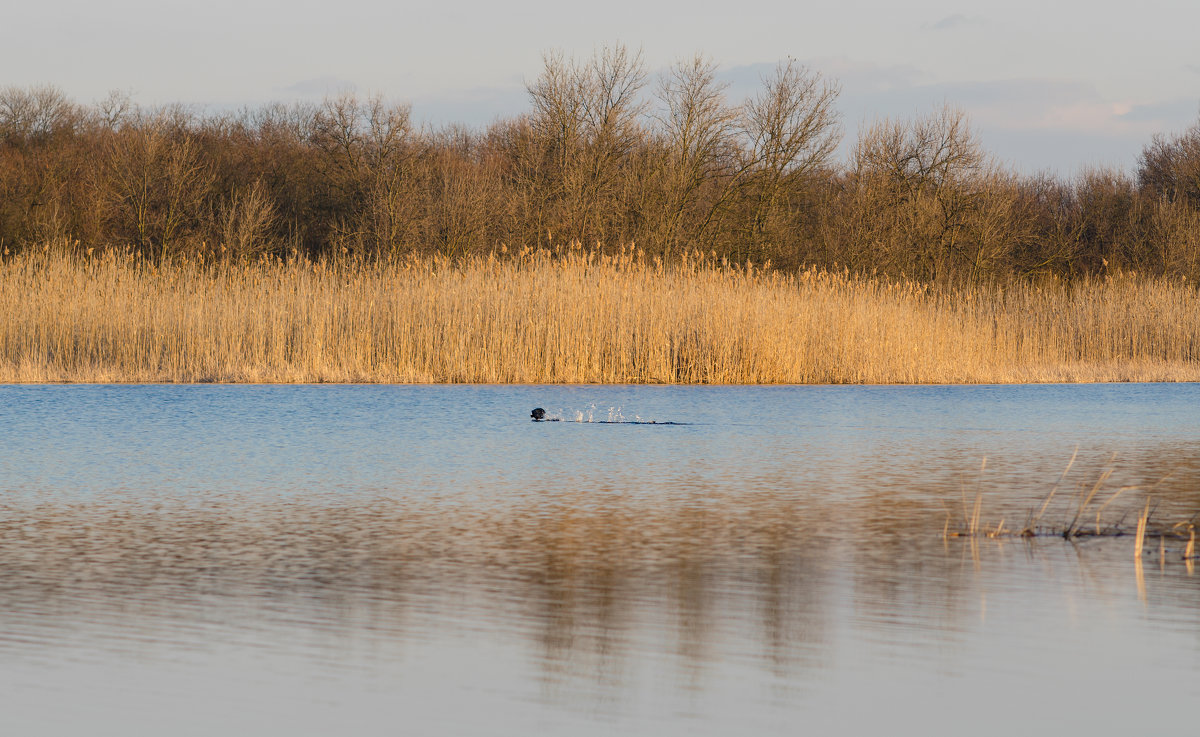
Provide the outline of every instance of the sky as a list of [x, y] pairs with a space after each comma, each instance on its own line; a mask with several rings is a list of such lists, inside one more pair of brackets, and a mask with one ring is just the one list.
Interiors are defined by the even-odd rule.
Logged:
[[95, 102], [114, 90], [129, 92], [142, 105], [185, 103], [209, 110], [279, 101], [320, 100], [324, 95], [349, 90], [412, 103], [415, 119], [432, 124], [457, 122], [475, 126], [528, 110], [525, 85], [538, 77], [546, 51], [588, 58], [596, 49], [619, 43], [640, 51], [652, 75], [699, 51], [719, 64], [734, 101], [747, 97], [779, 60], [792, 59], [841, 84], [839, 107], [846, 132], [845, 155], [861, 124], [880, 118], [911, 118], [950, 104], [964, 110], [985, 147], [1001, 162], [1025, 173], [1045, 171], [1067, 177], [1091, 166], [1117, 166], [1132, 171], [1142, 148], [1155, 133], [1179, 133], [1200, 120], [1200, 3], [1194, 0], [1082, 1], [1014, 0], [786, 2], [761, 0], [666, 2], [627, 0], [575, 4], [542, 0], [423, 2], [279, 0], [60, 0], [54, 3], [14, 3], [0, 20], [0, 86], [54, 84], [78, 102]]

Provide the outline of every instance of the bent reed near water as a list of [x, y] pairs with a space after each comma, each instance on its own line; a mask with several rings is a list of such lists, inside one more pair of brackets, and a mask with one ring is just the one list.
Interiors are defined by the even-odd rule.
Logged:
[[0, 258], [0, 382], [369, 382], [630, 383], [971, 383], [1200, 380], [1200, 293], [1186, 280], [1129, 275], [953, 287], [815, 269], [788, 273], [693, 255], [666, 262], [629, 248], [605, 256], [575, 246], [554, 252], [543, 250], [453, 259], [434, 257], [205, 261], [202, 257], [152, 260], [113, 250], [95, 255], [67, 246], [50, 246]]

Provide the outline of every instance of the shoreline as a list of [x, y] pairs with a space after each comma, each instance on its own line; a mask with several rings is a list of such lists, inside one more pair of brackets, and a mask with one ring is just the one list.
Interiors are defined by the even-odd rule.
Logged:
[[595, 383], [511, 382], [369, 382], [298, 381], [294, 382], [196, 381], [0, 381], [0, 387], [167, 387], [174, 386], [199, 387], [441, 387], [537, 387], [542, 386], [592, 388], [613, 387], [626, 388], [659, 387], [722, 388], [841, 388], [851, 387], [872, 388], [953, 388], [958, 387], [995, 388], [1040, 386], [1049, 387], [1137, 385], [1181, 385], [1200, 384], [1200, 379], [1181, 379], [1177, 380], [1041, 381], [1016, 382], [840, 383], [673, 383], [599, 382]]

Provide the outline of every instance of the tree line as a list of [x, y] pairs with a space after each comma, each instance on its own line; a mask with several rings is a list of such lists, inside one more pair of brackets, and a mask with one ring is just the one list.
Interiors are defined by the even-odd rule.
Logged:
[[834, 160], [841, 138], [837, 82], [794, 62], [780, 63], [748, 100], [730, 101], [712, 60], [696, 55], [651, 78], [639, 53], [617, 46], [581, 60], [548, 53], [541, 75], [528, 85], [529, 111], [478, 129], [455, 125], [436, 128], [415, 123], [409, 106], [346, 94], [314, 104], [274, 104], [232, 113], [201, 114], [179, 105], [146, 110], [118, 93], [95, 105], [79, 105], [53, 87], [0, 89], [0, 251], [10, 254], [60, 241], [95, 249], [123, 248], [152, 259], [184, 255], [249, 259], [266, 254], [387, 256], [436, 253], [451, 257], [533, 248], [637, 248], [654, 257], [697, 252], [784, 268], [822, 267], [954, 283], [1037, 275], [1070, 277], [1116, 269], [1200, 279], [1200, 121], [1182, 134], [1156, 137], [1144, 147], [1135, 173], [1097, 167], [1068, 180], [1045, 175], [1020, 175], [993, 161], [960, 111], [948, 107], [906, 120], [883, 119], [863, 128], [846, 161]]

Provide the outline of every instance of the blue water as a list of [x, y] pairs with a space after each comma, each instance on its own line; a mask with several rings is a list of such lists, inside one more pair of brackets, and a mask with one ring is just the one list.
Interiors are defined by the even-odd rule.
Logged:
[[[469, 487], [494, 495], [528, 490], [531, 485], [595, 487], [616, 481], [669, 493], [675, 485], [699, 478], [767, 490], [781, 482], [801, 488], [809, 481], [852, 479], [865, 464], [876, 477], [924, 483], [951, 472], [974, 471], [985, 457], [1006, 465], [1030, 483], [1048, 479], [1065, 465], [1077, 447], [1083, 454], [1117, 452], [1119, 461], [1166, 453], [1185, 457], [1200, 446], [1200, 385], [1048, 385], [1020, 387], [705, 387], [54, 386], [0, 387], [0, 487], [13, 491], [35, 489], [76, 496], [117, 491], [176, 497], [217, 492], [290, 493], [371, 491], [411, 495], [459, 494]], [[687, 424], [532, 423], [528, 413], [534, 405], [568, 421], [582, 414], [600, 422], [614, 416]]]
[[[207, 386], [2, 386], [0, 394], [0, 710], [14, 734], [531, 734], [770, 734], [887, 729], [902, 734], [1009, 734], [1032, 725], [1103, 733], [1188, 728], [1200, 689], [1200, 577], [1182, 557], [1182, 540], [1155, 541], [1137, 566], [1129, 539], [944, 540], [941, 532], [980, 493], [987, 524], [1017, 524], [1058, 485], [1047, 519], [1059, 523], [1101, 477], [1106, 523], [1127, 527], [1148, 498], [1162, 520], [1183, 521], [1200, 510], [1200, 385], [1092, 385], [993, 387]], [[560, 422], [530, 422], [530, 409], [541, 406]]]

